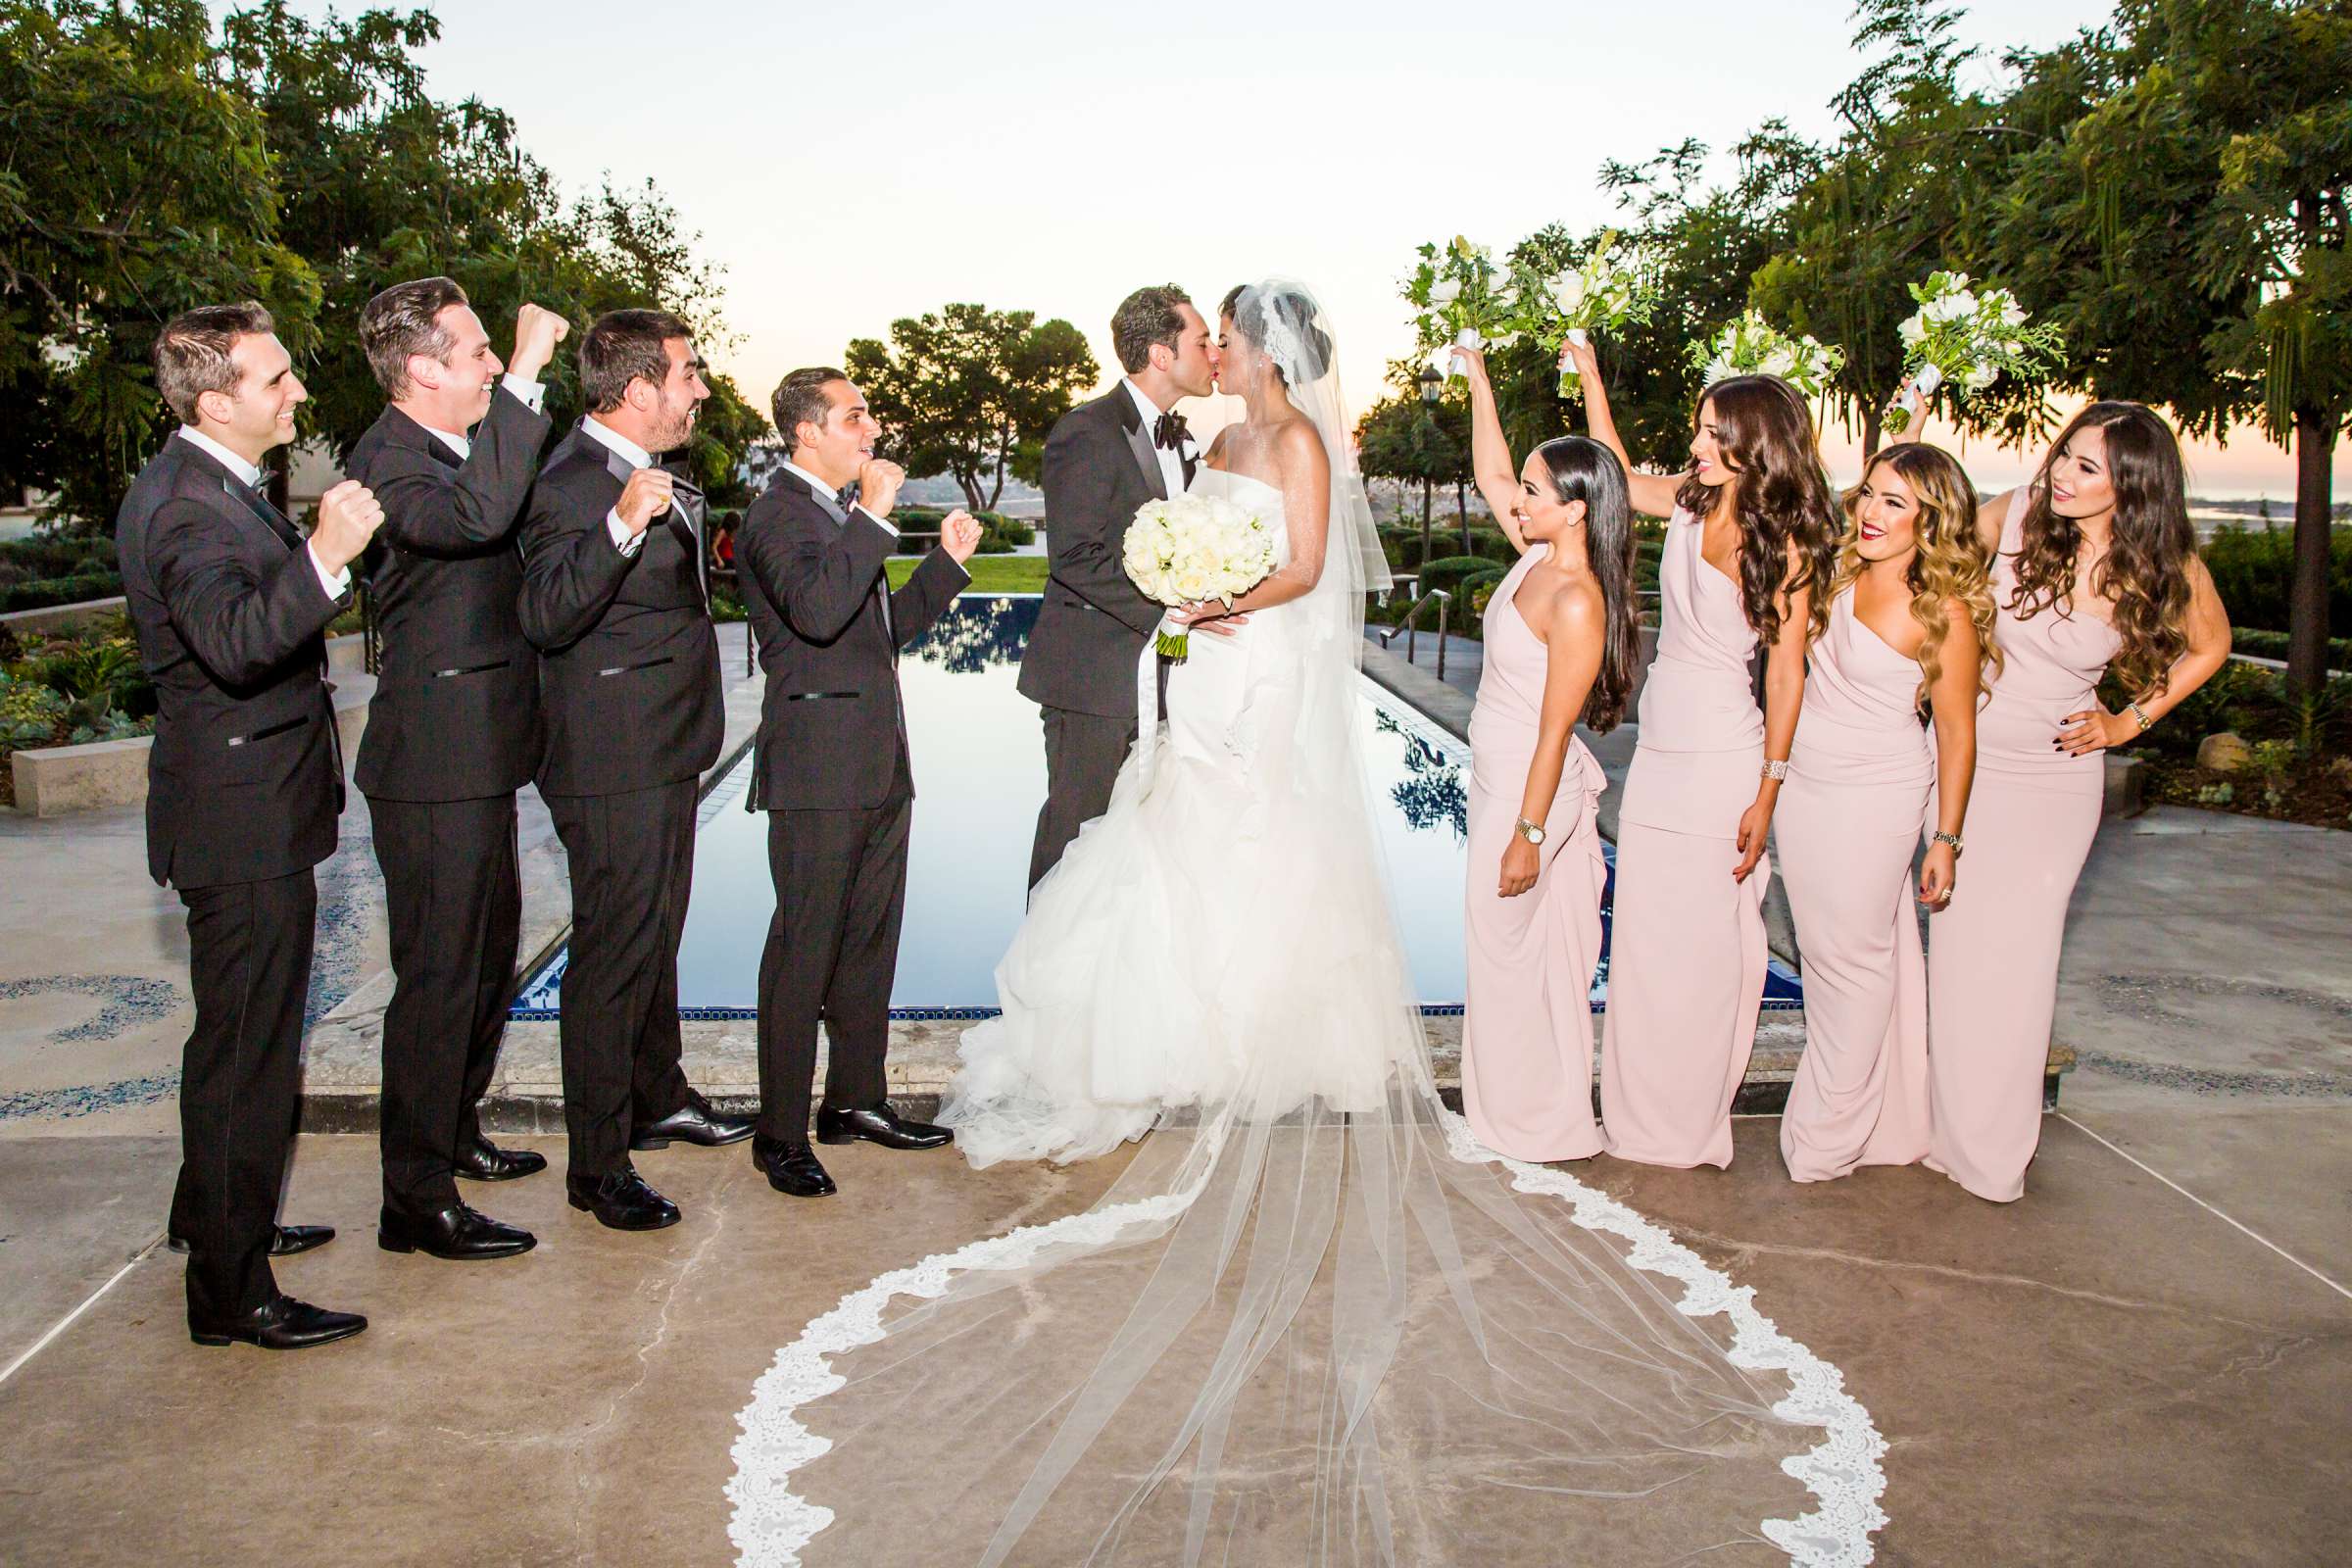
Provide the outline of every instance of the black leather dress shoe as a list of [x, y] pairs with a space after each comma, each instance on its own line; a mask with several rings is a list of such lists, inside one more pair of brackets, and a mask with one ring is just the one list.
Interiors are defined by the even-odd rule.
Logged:
[[469, 1150], [462, 1151], [453, 1163], [454, 1174], [460, 1178], [487, 1182], [508, 1181], [534, 1174], [547, 1168], [547, 1159], [534, 1150], [501, 1150], [485, 1139], [479, 1139]]
[[846, 1110], [820, 1106], [816, 1112], [816, 1142], [833, 1146], [865, 1140], [893, 1150], [923, 1150], [944, 1147], [953, 1141], [951, 1129], [901, 1117], [885, 1102], [877, 1106]]
[[761, 1136], [754, 1138], [753, 1158], [756, 1166], [763, 1172], [774, 1189], [790, 1196], [808, 1198], [831, 1196], [837, 1192], [837, 1186], [818, 1160], [809, 1145], [803, 1143], [784, 1143]]
[[220, 1346], [241, 1343], [277, 1350], [309, 1348], [359, 1334], [368, 1326], [365, 1316], [320, 1308], [281, 1294], [272, 1300], [245, 1315], [220, 1323], [201, 1323], [191, 1318], [189, 1328], [191, 1340], [200, 1346]]
[[[275, 1257], [290, 1256], [324, 1245], [334, 1239], [336, 1232], [332, 1226], [280, 1225], [275, 1228], [269, 1255]], [[167, 1244], [170, 1250], [179, 1253], [187, 1253], [190, 1245], [183, 1237], [168, 1236]]]
[[383, 1250], [404, 1253], [418, 1251], [447, 1260], [482, 1260], [515, 1256], [535, 1247], [535, 1237], [524, 1229], [501, 1223], [460, 1201], [434, 1212], [420, 1214], [386, 1205], [379, 1213], [378, 1243]]
[[705, 1147], [717, 1147], [738, 1142], [754, 1134], [753, 1118], [728, 1116], [717, 1112], [699, 1095], [691, 1095], [686, 1104], [666, 1116], [634, 1129], [631, 1141], [632, 1151], [660, 1150], [679, 1140]]
[[627, 1231], [651, 1231], [679, 1223], [681, 1215], [676, 1205], [657, 1193], [633, 1168], [611, 1173], [591, 1184], [574, 1177], [566, 1176], [567, 1199], [572, 1206], [590, 1213], [607, 1228]]

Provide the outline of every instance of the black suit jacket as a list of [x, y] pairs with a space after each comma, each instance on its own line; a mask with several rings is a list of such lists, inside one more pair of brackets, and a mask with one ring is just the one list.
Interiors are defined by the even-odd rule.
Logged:
[[800, 477], [782, 473], [749, 510], [737, 540], [737, 562], [765, 682], [750, 809], [841, 809], [884, 805], [903, 766], [912, 788], [897, 665], [898, 652], [934, 623], [970, 577], [943, 549], [931, 550], [904, 586], [885, 597], [879, 586], [896, 539], [861, 511], [844, 512]]
[[576, 425], [545, 462], [526, 507], [522, 532], [524, 566], [518, 612], [523, 633], [540, 651], [540, 694], [546, 745], [536, 779], [543, 793], [592, 796], [630, 792], [695, 777], [717, 760], [723, 718], [715, 635], [708, 612], [701, 540], [683, 500], [652, 522], [636, 555], [624, 555], [612, 542], [606, 519], [624, 490], [627, 465]]
[[1152, 499], [1167, 499], [1157, 460], [1140, 410], [1122, 382], [1104, 396], [1079, 406], [1056, 422], [1044, 451], [1043, 477], [1051, 566], [1038, 618], [1024, 655], [1017, 689], [1043, 706], [1112, 717], [1137, 717], [1136, 670], [1145, 642], [1166, 611], [1137, 589], [1123, 567], [1123, 542], [1138, 508]]
[[514, 534], [551, 421], [502, 386], [473, 434], [466, 460], [397, 408], [388, 408], [352, 450], [345, 470], [372, 490], [386, 515], [377, 537], [384, 550], [369, 578], [382, 639], [380, 678], [353, 776], [369, 797], [412, 802], [458, 801], [509, 794], [533, 778], [542, 748], [537, 651], [523, 635], [517, 610], [523, 567]]
[[304, 871], [334, 853], [344, 784], [326, 671], [323, 630], [351, 598], [327, 593], [300, 534], [260, 496], [193, 443], [173, 437], [135, 478], [117, 518], [118, 555], [141, 658], [159, 695], [147, 808], [149, 868], [156, 880], [185, 889], [266, 880]]

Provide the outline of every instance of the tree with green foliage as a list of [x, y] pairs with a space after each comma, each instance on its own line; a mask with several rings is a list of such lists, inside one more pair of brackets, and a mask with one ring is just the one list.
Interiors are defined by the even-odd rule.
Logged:
[[1416, 379], [1421, 361], [1392, 361], [1388, 382], [1400, 390], [1375, 404], [1358, 418], [1356, 430], [1358, 466], [1365, 477], [1418, 483], [1421, 488], [1421, 561], [1432, 560], [1434, 491], [1439, 484], [1453, 485], [1457, 493], [1457, 515], [1465, 555], [1471, 552], [1466, 501], [1460, 500], [1472, 478], [1467, 403], [1461, 396], [1443, 400], [1433, 406], [1422, 401]]
[[862, 389], [898, 459], [912, 474], [950, 473], [974, 511], [994, 510], [1008, 474], [1034, 483], [1051, 427], [1101, 372], [1079, 329], [1059, 318], [1039, 322], [1032, 311], [1003, 312], [964, 302], [892, 323], [889, 344], [869, 338], [850, 342], [844, 367]]
[[280, 337], [299, 359], [316, 349], [320, 291], [314, 269], [280, 234], [280, 200], [262, 119], [214, 52], [210, 18], [201, 0], [151, 0], [132, 8], [92, 0], [0, 0], [0, 377], [11, 414], [0, 425], [0, 486], [52, 491], [56, 514], [112, 519], [134, 469], [161, 438], [167, 418], [154, 387], [150, 356], [157, 329], [175, 313], [202, 303], [258, 298], [274, 313]]

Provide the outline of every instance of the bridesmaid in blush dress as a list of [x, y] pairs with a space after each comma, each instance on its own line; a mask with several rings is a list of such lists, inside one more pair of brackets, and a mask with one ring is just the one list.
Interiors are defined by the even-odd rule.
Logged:
[[1532, 1161], [1582, 1159], [1599, 1152], [1603, 1141], [1592, 1111], [1592, 1023], [1590, 995], [1601, 944], [1600, 903], [1606, 874], [1594, 813], [1606, 777], [1574, 728], [1580, 720], [1600, 734], [1614, 726], [1624, 710], [1637, 657], [1631, 518], [1624, 467], [1606, 446], [1577, 435], [1547, 441], [1514, 470], [1482, 355], [1459, 352], [1470, 385], [1474, 466], [1482, 493], [1520, 559], [1494, 592], [1485, 615], [1485, 662], [1469, 731], [1473, 754], [1468, 803], [1469, 875], [1466, 890], [1468, 993], [1461, 1066], [1465, 1114], [1477, 1139], [1497, 1152]]
[[[1761, 904], [1771, 871], [1764, 852], [1803, 697], [1803, 655], [1812, 594], [1828, 580], [1840, 528], [1804, 400], [1777, 377], [1740, 375], [1714, 384], [1701, 399], [1690, 444], [1693, 468], [1676, 477], [1630, 473], [1634, 509], [1670, 516], [1660, 568], [1661, 617], [1657, 652], [1640, 701], [1640, 738], [1620, 808], [1610, 970], [1603, 1030], [1602, 1111], [1611, 1154], [1665, 1166], [1729, 1165], [1733, 1152], [1730, 1111], [1748, 1063], [1768, 958]], [[1572, 346], [1596, 437], [1625, 459], [1591, 348]], [[1748, 661], [1759, 644], [1768, 649], [1763, 710], [1752, 697]]]
[[[1941, 450], [1912, 443], [1879, 453], [1845, 501], [1848, 528], [1827, 604], [1817, 612], [1805, 695], [1775, 834], [1804, 968], [1806, 1042], [1781, 1124], [1780, 1150], [1792, 1180], [1834, 1180], [1864, 1164], [1912, 1164], [1927, 1154], [1929, 1136], [1927, 975], [1910, 875], [1934, 789], [1939, 811], [1917, 885], [1917, 901], [1934, 912], [1951, 898], [1975, 760], [1974, 729], [1994, 614], [1988, 579], [1990, 551], [1979, 534], [1974, 492], [1959, 466]], [[1935, 747], [1920, 722], [1923, 706], [1934, 712]]]
[[[2200, 686], [2227, 661], [2230, 640], [2227, 613], [2194, 545], [2177, 438], [2160, 416], [2136, 402], [2093, 402], [2065, 428], [2032, 482], [1989, 503], [1980, 526], [1998, 549], [1991, 576], [2003, 663], [1977, 722], [1977, 767], [1969, 810], [1970, 876], [1933, 925], [1929, 954], [1931, 1135], [1927, 1163], [1988, 1201], [2016, 1200], [2037, 1146], [2061, 945], [2068, 903], [2100, 820], [2106, 749], [2131, 742]], [[2132, 698], [2119, 713], [2106, 710], [2093, 692], [2109, 673]]]

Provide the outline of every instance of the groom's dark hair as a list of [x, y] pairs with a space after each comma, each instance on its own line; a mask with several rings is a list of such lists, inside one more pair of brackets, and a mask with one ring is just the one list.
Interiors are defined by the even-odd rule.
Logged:
[[843, 370], [827, 367], [800, 368], [788, 373], [778, 385], [771, 398], [772, 418], [789, 454], [799, 448], [798, 426], [802, 421], [813, 422], [822, 430], [831, 413], [831, 404], [824, 388], [832, 382], [849, 380]]
[[1179, 286], [1172, 284], [1141, 288], [1128, 296], [1115, 311], [1111, 322], [1112, 346], [1122, 368], [1131, 373], [1143, 369], [1149, 363], [1149, 349], [1155, 344], [1167, 346], [1173, 351], [1184, 325], [1178, 307], [1192, 304], [1189, 295]]

